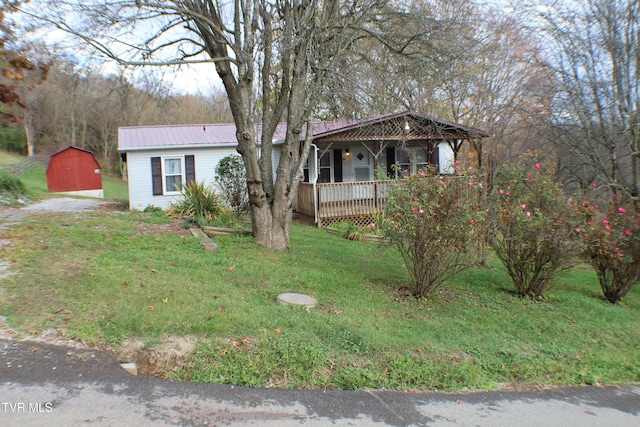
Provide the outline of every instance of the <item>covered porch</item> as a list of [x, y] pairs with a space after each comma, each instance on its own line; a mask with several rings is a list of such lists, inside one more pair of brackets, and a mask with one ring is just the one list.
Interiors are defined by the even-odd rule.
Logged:
[[486, 132], [413, 112], [404, 112], [361, 121], [324, 123], [316, 128], [304, 180], [299, 186], [297, 212], [312, 220], [320, 227], [326, 227], [337, 221], [348, 220], [360, 225], [367, 225], [373, 221], [376, 213], [384, 209], [389, 192], [391, 180], [407, 174], [412, 174], [429, 166], [441, 174], [454, 174], [454, 165], [464, 141], [470, 141], [472, 148], [476, 151], [479, 164], [481, 157], [481, 139], [489, 136]]

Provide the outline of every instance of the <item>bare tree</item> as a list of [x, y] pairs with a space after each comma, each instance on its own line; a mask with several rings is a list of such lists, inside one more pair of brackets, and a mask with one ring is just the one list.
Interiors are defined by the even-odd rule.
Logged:
[[595, 182], [609, 186], [612, 191], [623, 191], [637, 199], [640, 195], [640, 73], [640, 0], [578, 0], [562, 2], [541, 0], [528, 2], [526, 11], [534, 17], [530, 22], [547, 47], [548, 63], [561, 87], [550, 102], [549, 137], [558, 146], [561, 170], [565, 176], [583, 187]]
[[[64, 1], [34, 1], [19, 10], [40, 22], [48, 22], [63, 30], [74, 34], [107, 57], [132, 65], [171, 65], [213, 61], [225, 89], [237, 131], [238, 150], [246, 166], [254, 235], [259, 245], [279, 249], [288, 248], [292, 206], [303, 171], [311, 141], [313, 115], [319, 93], [328, 74], [372, 20], [387, 5], [387, 0], [301, 0], [277, 1], [273, 0], [235, 1], [210, 0]], [[273, 136], [279, 121], [286, 121], [286, 134], [277, 168], [272, 166]]]

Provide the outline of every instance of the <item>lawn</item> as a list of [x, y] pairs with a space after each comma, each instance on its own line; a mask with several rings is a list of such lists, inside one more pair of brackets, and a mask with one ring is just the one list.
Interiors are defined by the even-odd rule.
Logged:
[[[196, 350], [179, 364], [169, 365], [163, 375], [175, 379], [265, 387], [362, 389], [367, 387], [393, 389], [493, 389], [504, 386], [525, 387], [560, 385], [633, 383], [640, 381], [640, 287], [636, 289], [618, 305], [611, 305], [602, 298], [595, 275], [582, 265], [565, 274], [545, 300], [534, 301], [514, 295], [506, 272], [493, 256], [489, 260], [489, 268], [470, 269], [427, 300], [416, 300], [405, 291], [409, 278], [396, 251], [376, 244], [350, 241], [302, 223], [293, 223], [290, 251], [276, 252], [257, 247], [251, 237], [217, 237], [218, 255], [203, 251], [198, 240], [160, 214], [136, 212], [105, 212], [80, 215], [32, 215], [3, 233], [14, 245], [2, 248], [2, 258], [11, 260], [13, 273], [0, 286], [0, 314], [7, 316], [11, 325], [35, 334], [55, 326], [67, 336], [117, 350], [134, 338], [154, 348], [171, 339], [184, 336], [196, 344]], [[318, 306], [311, 309], [281, 306], [275, 300], [282, 291], [310, 294], [318, 299]]]

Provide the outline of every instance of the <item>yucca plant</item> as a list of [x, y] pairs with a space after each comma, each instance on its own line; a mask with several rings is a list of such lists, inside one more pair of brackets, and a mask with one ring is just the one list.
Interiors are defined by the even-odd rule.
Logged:
[[171, 217], [186, 217], [198, 223], [210, 223], [214, 218], [223, 217], [228, 217], [230, 214], [230, 209], [226, 204], [223, 197], [213, 189], [212, 185], [207, 185], [195, 181], [191, 181], [181, 189], [181, 198], [176, 202], [172, 203], [170, 208], [167, 213]]

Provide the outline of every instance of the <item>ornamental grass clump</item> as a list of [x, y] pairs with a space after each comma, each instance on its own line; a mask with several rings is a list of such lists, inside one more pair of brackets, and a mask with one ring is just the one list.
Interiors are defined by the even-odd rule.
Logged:
[[584, 241], [584, 254], [587, 262], [594, 268], [605, 298], [611, 303], [617, 303], [630, 292], [635, 285], [640, 282], [640, 208], [627, 198], [619, 194], [615, 194], [611, 200], [603, 206], [599, 205], [595, 202], [586, 200], [579, 204], [578, 208], [583, 220], [581, 227], [577, 227], [575, 231], [581, 235]]
[[199, 224], [206, 224], [210, 223], [215, 219], [233, 217], [232, 213], [226, 204], [224, 198], [209, 185], [195, 181], [191, 181], [182, 188], [179, 200], [173, 203], [167, 213], [169, 216], [178, 217], [187, 217]]
[[391, 189], [383, 221], [379, 225], [381, 231], [398, 249], [413, 280], [413, 295], [417, 298], [427, 297], [435, 290], [463, 270], [479, 264], [481, 251], [480, 247], [485, 240], [483, 234], [486, 212], [481, 202], [483, 187], [482, 182], [472, 179], [467, 176], [439, 176], [430, 169], [395, 181]]
[[529, 171], [514, 165], [504, 165], [497, 172], [490, 199], [493, 223], [493, 233], [490, 244], [507, 270], [519, 294], [531, 297], [541, 297], [546, 294], [559, 274], [569, 268], [578, 251], [578, 237], [574, 230], [575, 217], [571, 203], [558, 183], [555, 182], [553, 172], [538, 162]]

